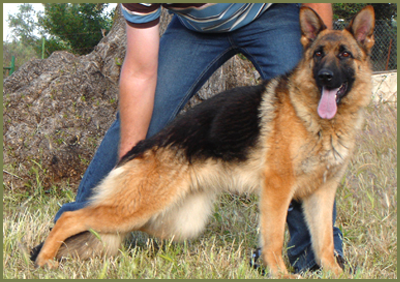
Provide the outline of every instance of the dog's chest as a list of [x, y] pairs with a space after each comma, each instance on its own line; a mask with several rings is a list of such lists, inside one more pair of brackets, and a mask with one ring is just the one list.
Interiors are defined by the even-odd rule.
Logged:
[[298, 151], [297, 157], [298, 155], [296, 174], [306, 174], [313, 171], [322, 164], [324, 164], [329, 167], [334, 167], [342, 165], [346, 160], [349, 156], [350, 152], [349, 148], [350, 144], [347, 145], [348, 142], [338, 140], [338, 138], [330, 135], [323, 139], [316, 142], [312, 142], [303, 144]]
[[311, 193], [316, 189], [333, 178], [337, 178], [347, 163], [347, 160], [350, 154], [350, 147], [344, 139], [339, 140], [337, 136], [332, 136], [328, 135], [314, 142], [306, 142], [297, 148], [297, 152], [293, 154], [293, 165], [296, 182], [296, 187], [297, 193], [304, 196], [309, 193]]

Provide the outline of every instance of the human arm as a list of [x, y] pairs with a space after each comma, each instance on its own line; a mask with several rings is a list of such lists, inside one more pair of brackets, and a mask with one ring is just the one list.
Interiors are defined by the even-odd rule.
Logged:
[[333, 15], [332, 4], [330, 3], [304, 3], [301, 5], [307, 6], [311, 8], [316, 12], [318, 13], [318, 14], [324, 22], [328, 29], [333, 29]]
[[139, 141], [145, 138], [146, 136], [152, 114], [154, 101], [154, 97], [157, 80], [158, 54], [159, 42], [159, 25], [148, 28], [136, 28], [126, 24], [127, 44], [125, 59], [121, 70], [120, 81], [119, 106], [121, 127], [120, 128], [120, 135], [121, 139], [119, 147], [119, 158], [121, 158]]

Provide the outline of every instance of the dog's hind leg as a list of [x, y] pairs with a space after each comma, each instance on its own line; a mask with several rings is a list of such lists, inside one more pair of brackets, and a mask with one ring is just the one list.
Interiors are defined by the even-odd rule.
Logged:
[[[87, 231], [74, 235], [66, 239], [61, 245], [55, 257], [58, 262], [68, 257], [84, 260], [94, 257], [108, 256], [115, 256], [118, 252], [120, 246], [124, 239], [125, 234], [101, 233], [97, 233], [96, 236], [93, 232]], [[30, 253], [31, 257], [30, 258], [34, 263], [40, 251], [43, 246], [44, 242], [33, 248]]]
[[71, 212], [65, 212], [56, 223], [48, 238], [45, 242], [41, 251], [36, 259], [36, 266], [51, 265], [51, 259], [55, 257], [61, 244], [68, 238], [77, 234], [91, 229], [101, 234], [124, 234], [134, 230], [138, 230], [154, 217], [173, 206], [189, 192], [187, 169], [181, 165], [179, 167], [171, 162], [163, 162], [151, 157], [145, 159], [133, 160], [125, 165], [112, 171], [100, 185], [97, 189], [97, 194], [93, 197], [90, 205], [80, 210]]
[[135, 212], [124, 215], [120, 213], [125, 207], [105, 206], [100, 206], [102, 205], [94, 207], [89, 206], [80, 210], [69, 212], [64, 212], [58, 220], [49, 235], [36, 259], [35, 264], [37, 266], [42, 266], [47, 265], [50, 267], [56, 266], [52, 260], [56, 255], [61, 245], [67, 238], [88, 230], [94, 230], [94, 231], [105, 235], [110, 234], [114, 236], [125, 234], [130, 231], [139, 229], [142, 226], [148, 221], [152, 214], [153, 213], [143, 214], [138, 213], [135, 217]]
[[[211, 212], [215, 195], [211, 192], [199, 192], [191, 193], [177, 203], [161, 213], [151, 218], [140, 230], [161, 238], [173, 238], [176, 240], [181, 240], [195, 237], [203, 230]], [[100, 239], [92, 233], [88, 231], [74, 235], [63, 240], [60, 247], [55, 256], [56, 260], [59, 261], [63, 258], [68, 257], [78, 258], [82, 260], [88, 259], [92, 257], [105, 255], [110, 256], [116, 255], [121, 244], [126, 234], [124, 233], [99, 233]], [[38, 254], [31, 256], [34, 261]], [[40, 265], [39, 260], [37, 265]]]
[[68, 238], [72, 236], [88, 230], [86, 225], [88, 212], [87, 208], [72, 212], [64, 212], [50, 233], [39, 253], [35, 261], [35, 266], [42, 266], [46, 265], [50, 267], [53, 267], [57, 265], [52, 260], [56, 255], [62, 242]]

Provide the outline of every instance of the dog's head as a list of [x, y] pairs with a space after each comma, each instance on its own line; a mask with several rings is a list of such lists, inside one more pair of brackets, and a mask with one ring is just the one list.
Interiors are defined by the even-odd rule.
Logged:
[[315, 11], [310, 8], [303, 6], [300, 11], [301, 41], [304, 48], [304, 57], [311, 62], [313, 75], [316, 83], [321, 92], [321, 95], [318, 106], [318, 113], [321, 118], [328, 119], [332, 119], [336, 114], [338, 105], [346, 96], [350, 91], [353, 85], [359, 63], [367, 61], [374, 42], [373, 29], [374, 31], [374, 11], [372, 6], [368, 6], [361, 10], [353, 19], [347, 28], [341, 31], [328, 30], [322, 20]]

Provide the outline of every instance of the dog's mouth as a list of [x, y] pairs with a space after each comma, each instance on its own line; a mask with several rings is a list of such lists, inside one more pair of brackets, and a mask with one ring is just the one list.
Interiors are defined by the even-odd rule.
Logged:
[[329, 89], [324, 86], [322, 89], [321, 98], [318, 107], [318, 113], [321, 118], [326, 119], [332, 119], [336, 114], [337, 110], [337, 106], [346, 93], [348, 88], [348, 84], [349, 83], [345, 82], [338, 88], [333, 89]]

